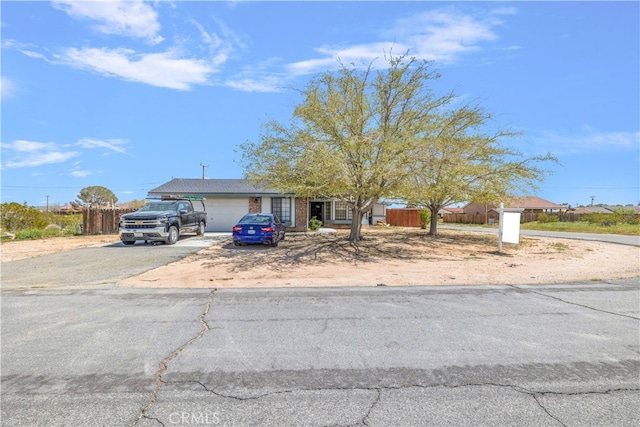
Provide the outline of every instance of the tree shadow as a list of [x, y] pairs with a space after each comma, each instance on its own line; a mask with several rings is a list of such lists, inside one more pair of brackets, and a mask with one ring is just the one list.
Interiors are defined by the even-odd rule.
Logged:
[[[275, 272], [282, 272], [295, 267], [309, 265], [323, 265], [335, 263], [344, 263], [354, 265], [373, 264], [391, 260], [406, 261], [444, 260], [443, 254], [453, 251], [460, 251], [462, 256], [466, 255], [464, 247], [475, 247], [475, 251], [470, 250], [466, 252], [489, 253], [496, 243], [496, 239], [476, 233], [468, 235], [454, 235], [445, 233], [435, 236], [430, 236], [426, 230], [404, 230], [400, 232], [378, 232], [365, 235], [362, 241], [350, 242], [346, 233], [310, 235], [297, 235], [289, 236], [276, 247], [261, 245], [236, 246], [228, 241], [220, 245], [215, 254], [215, 259], [203, 264], [204, 268], [221, 267], [226, 268], [230, 273], [262, 267]], [[478, 245], [483, 249], [478, 252]]]

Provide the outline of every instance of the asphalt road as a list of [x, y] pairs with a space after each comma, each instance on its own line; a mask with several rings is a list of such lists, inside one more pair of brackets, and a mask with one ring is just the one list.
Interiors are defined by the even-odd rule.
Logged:
[[640, 426], [640, 288], [637, 280], [624, 281], [542, 286], [477, 286], [392, 288], [231, 290], [178, 290], [124, 289], [102, 286], [84, 290], [22, 289], [2, 291], [1, 404], [2, 426], [168, 426], [176, 425], [337, 426], [351, 425], [384, 426], [426, 425], [443, 426]]

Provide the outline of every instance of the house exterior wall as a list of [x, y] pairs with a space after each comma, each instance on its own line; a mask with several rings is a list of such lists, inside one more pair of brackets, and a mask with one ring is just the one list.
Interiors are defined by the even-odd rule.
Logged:
[[261, 211], [261, 202], [262, 198], [260, 197], [250, 197], [249, 200], [249, 212], [247, 213], [260, 213]]
[[463, 207], [463, 213], [469, 215], [484, 215], [490, 210], [497, 207], [491, 204], [479, 203], [470, 203]]
[[271, 197], [262, 197], [261, 200], [261, 211], [259, 212], [272, 212], [272, 210]]
[[379, 222], [386, 222], [386, 205], [382, 203], [375, 203], [372, 209], [371, 216], [370, 224], [375, 225]]

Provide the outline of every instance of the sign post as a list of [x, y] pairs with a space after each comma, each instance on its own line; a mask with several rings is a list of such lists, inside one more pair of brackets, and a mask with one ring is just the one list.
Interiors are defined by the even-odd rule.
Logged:
[[520, 215], [524, 208], [504, 208], [504, 204], [500, 202], [500, 208], [498, 209], [499, 215], [498, 251], [502, 253], [502, 242], [519, 244], [520, 219]]

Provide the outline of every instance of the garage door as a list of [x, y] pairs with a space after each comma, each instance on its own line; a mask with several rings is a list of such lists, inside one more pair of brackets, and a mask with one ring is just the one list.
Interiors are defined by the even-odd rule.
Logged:
[[207, 216], [207, 226], [206, 231], [225, 232], [231, 232], [233, 227], [241, 217], [249, 212], [249, 202], [248, 198], [239, 198], [237, 199], [209, 199], [205, 200]]

